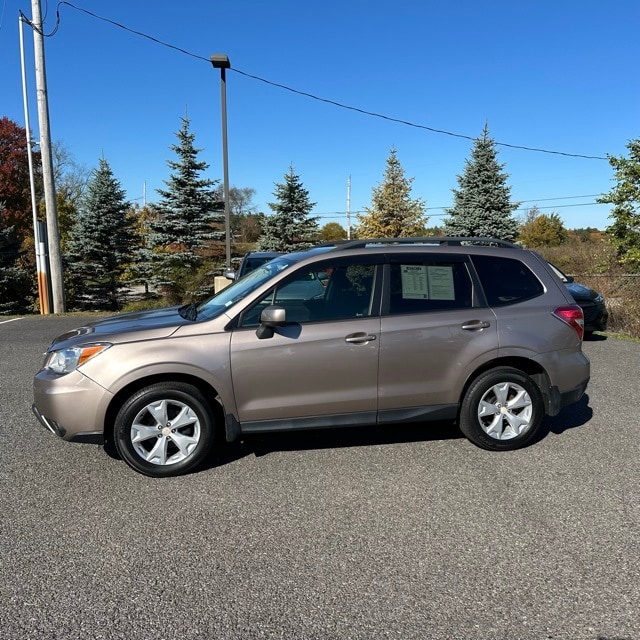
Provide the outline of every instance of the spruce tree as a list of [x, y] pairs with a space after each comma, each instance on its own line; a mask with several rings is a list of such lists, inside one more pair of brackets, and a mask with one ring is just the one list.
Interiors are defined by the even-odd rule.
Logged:
[[398, 160], [396, 150], [392, 148], [386, 162], [386, 167], [383, 182], [377, 187], [373, 187], [371, 207], [365, 207], [366, 214], [358, 214], [359, 223], [358, 235], [363, 238], [406, 237], [423, 235], [427, 220], [425, 213], [425, 204], [423, 200], [411, 198], [411, 186], [414, 178], [406, 178], [403, 168]]
[[132, 258], [125, 275], [128, 281], [134, 284], [143, 286], [145, 295], [149, 293], [149, 286], [154, 277], [153, 252], [150, 247], [151, 223], [157, 216], [153, 207], [146, 205], [142, 207], [135, 205], [128, 211], [128, 217], [131, 222], [133, 235]]
[[[30, 287], [28, 275], [18, 267], [18, 263], [20, 243], [13, 226], [7, 227], [3, 224], [0, 216], [0, 315], [21, 313], [27, 310]], [[5, 206], [0, 202], [0, 214]]]
[[622, 263], [633, 269], [640, 269], [640, 139], [635, 139], [628, 142], [629, 158], [609, 156], [609, 162], [615, 173], [616, 186], [607, 194], [597, 200], [601, 203], [614, 204], [610, 217], [614, 222], [605, 230], [616, 248], [618, 257]]
[[156, 275], [155, 282], [176, 303], [187, 293], [190, 280], [203, 263], [201, 251], [208, 241], [222, 239], [225, 232], [215, 228], [224, 221], [223, 206], [220, 200], [218, 181], [199, 177], [209, 166], [206, 162], [198, 160], [198, 154], [203, 150], [194, 147], [195, 135], [189, 129], [190, 120], [182, 117], [182, 128], [176, 133], [178, 143], [169, 147], [177, 154], [177, 160], [169, 160], [167, 164], [172, 172], [168, 180], [164, 182], [167, 188], [157, 190], [162, 199], [154, 206], [156, 217], [150, 223], [151, 232], [149, 240]]
[[69, 234], [67, 258], [71, 289], [71, 300], [79, 307], [116, 310], [120, 308], [122, 284], [122, 276], [131, 257], [133, 239], [130, 222], [126, 216], [130, 206], [126, 199], [126, 194], [115, 177], [108, 162], [102, 157], [97, 168], [93, 170], [87, 186], [86, 193], [80, 204], [76, 218]]
[[263, 218], [262, 225], [262, 233], [258, 242], [258, 249], [265, 251], [276, 251], [289, 252], [306, 249], [313, 245], [318, 233], [318, 217], [309, 217], [315, 203], [310, 202], [308, 190], [304, 188], [300, 178], [294, 171], [291, 166], [289, 172], [285, 174], [283, 183], [275, 183], [275, 190], [273, 194], [276, 198], [276, 202], [267, 204], [274, 213]]
[[506, 184], [508, 174], [503, 172], [504, 165], [498, 162], [495, 142], [489, 135], [488, 125], [485, 125], [482, 136], [475, 141], [471, 154], [471, 159], [465, 161], [465, 168], [463, 174], [458, 176], [459, 189], [453, 189], [454, 205], [445, 212], [450, 216], [445, 222], [445, 233], [452, 236], [491, 237], [513, 242], [518, 234], [518, 222], [512, 215], [520, 203], [512, 203], [510, 196], [511, 187]]

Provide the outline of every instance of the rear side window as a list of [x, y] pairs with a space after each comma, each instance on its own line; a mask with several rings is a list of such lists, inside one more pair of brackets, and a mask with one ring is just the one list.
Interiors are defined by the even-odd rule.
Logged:
[[515, 259], [492, 256], [470, 256], [478, 274], [488, 302], [490, 306], [502, 306], [527, 300], [541, 295], [545, 290], [535, 274], [522, 262]]
[[468, 308], [472, 306], [472, 288], [470, 278], [465, 264], [461, 262], [406, 261], [401, 263], [391, 263], [390, 268], [390, 286], [389, 309], [390, 314], [420, 313], [432, 311]]

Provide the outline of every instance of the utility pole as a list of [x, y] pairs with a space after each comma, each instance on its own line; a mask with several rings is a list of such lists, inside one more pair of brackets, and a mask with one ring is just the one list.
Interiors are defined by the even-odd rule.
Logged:
[[351, 238], [351, 175], [349, 175], [347, 183], [347, 210], [346, 214], [347, 222], [347, 239], [350, 240]]
[[31, 0], [32, 10], [32, 24], [33, 28], [37, 102], [40, 133], [40, 142], [45, 200], [49, 255], [51, 281], [54, 313], [63, 313], [65, 309], [62, 266], [60, 247], [56, 197], [54, 181], [47, 92], [43, 28], [40, 0]]

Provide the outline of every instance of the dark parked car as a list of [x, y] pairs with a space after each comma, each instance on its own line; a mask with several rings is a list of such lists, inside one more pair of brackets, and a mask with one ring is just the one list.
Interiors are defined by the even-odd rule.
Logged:
[[236, 271], [230, 270], [225, 273], [225, 275], [228, 279], [237, 280], [243, 277], [243, 276], [282, 254], [281, 252], [269, 251], [256, 251], [245, 254], [238, 269]]
[[565, 275], [559, 268], [552, 264], [551, 266], [563, 282], [565, 286], [576, 302], [582, 308], [584, 315], [584, 327], [586, 336], [590, 335], [595, 331], [606, 331], [608, 319], [608, 313], [604, 298], [600, 293], [588, 287], [575, 282], [572, 276]]

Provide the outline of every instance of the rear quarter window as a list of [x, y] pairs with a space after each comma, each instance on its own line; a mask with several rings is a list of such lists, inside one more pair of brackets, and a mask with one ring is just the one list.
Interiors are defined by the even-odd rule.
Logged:
[[513, 304], [537, 297], [544, 292], [544, 287], [536, 276], [527, 265], [517, 259], [505, 258], [497, 256], [470, 256], [480, 279], [481, 284], [488, 302], [490, 306], [501, 306]]

